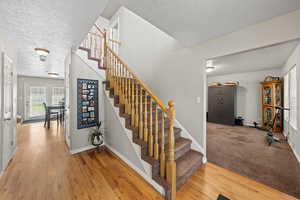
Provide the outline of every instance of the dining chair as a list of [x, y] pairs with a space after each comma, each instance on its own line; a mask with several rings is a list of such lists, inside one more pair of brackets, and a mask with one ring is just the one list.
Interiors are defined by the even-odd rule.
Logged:
[[[53, 111], [49, 110], [45, 102], [44, 101], [43, 106], [45, 110], [45, 118], [44, 127], [46, 127], [46, 124], [48, 128], [50, 128], [51, 118], [52, 117], [56, 117], [57, 121], [57, 126], [60, 124], [58, 123], [59, 117], [59, 112], [55, 111]], [[48, 122], [50, 124], [47, 124]]]
[[59, 117], [60, 119], [60, 123], [63, 124], [64, 122], [64, 117], [65, 111], [64, 102], [62, 101], [58, 104], [61, 106], [60, 111]]

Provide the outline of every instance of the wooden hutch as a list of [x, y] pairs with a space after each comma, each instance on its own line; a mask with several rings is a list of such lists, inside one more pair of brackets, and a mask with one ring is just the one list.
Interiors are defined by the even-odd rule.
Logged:
[[[275, 80], [271, 81], [261, 82], [262, 92], [262, 128], [268, 128], [268, 123], [269, 123], [273, 120], [276, 111], [275, 106], [283, 106], [283, 82], [280, 80]], [[274, 133], [275, 132], [282, 132], [283, 130], [283, 111], [280, 111], [280, 117], [279, 117], [275, 120], [275, 124], [273, 128]]]

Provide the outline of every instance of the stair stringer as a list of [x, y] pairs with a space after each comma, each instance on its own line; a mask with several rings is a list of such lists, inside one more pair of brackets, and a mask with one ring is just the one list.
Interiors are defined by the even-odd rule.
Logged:
[[200, 152], [204, 155], [203, 158], [203, 163], [204, 165], [207, 161], [206, 154], [203, 147], [197, 142], [193, 136], [189, 133], [187, 129], [185, 129], [183, 125], [176, 119], [174, 121], [174, 126], [175, 126], [181, 129], [182, 130], [181, 132], [181, 136], [189, 139], [192, 141], [191, 148], [192, 149], [196, 151]]
[[[133, 137], [132, 131], [126, 128], [125, 125], [125, 119], [119, 116], [119, 108], [115, 107], [114, 105], [114, 101], [113, 99], [109, 97], [109, 92], [104, 89], [105, 97], [111, 109], [113, 109], [114, 113], [117, 117], [124, 131], [136, 154], [139, 160], [143, 167], [144, 171], [138, 170], [139, 169], [135, 166], [131, 166], [135, 164], [128, 162], [127, 158], [123, 158], [125, 157], [120, 153], [116, 152], [114, 152], [114, 149], [111, 149], [114, 153], [119, 154], [121, 154], [120, 158], [136, 171], [139, 174], [150, 184], [162, 195], [164, 196], [165, 192], [164, 188], [155, 181], [152, 178], [152, 166], [148, 163], [142, 159], [142, 154], [140, 145], [134, 143], [132, 139]], [[112, 148], [111, 147], [105, 142], [108, 148]]]

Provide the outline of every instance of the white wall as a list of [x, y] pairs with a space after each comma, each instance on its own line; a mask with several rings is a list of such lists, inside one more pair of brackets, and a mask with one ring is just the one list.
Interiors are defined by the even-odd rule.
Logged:
[[[132, 138], [129, 139], [124, 129], [125, 128], [121, 122], [118, 114], [114, 110], [114, 106], [106, 96], [104, 97], [105, 123], [105, 144], [110, 148], [112, 148], [128, 160], [137, 168], [142, 171], [144, 171], [143, 165], [142, 164], [140, 160], [141, 158], [136, 153], [132, 143]], [[119, 111], [117, 108], [117, 112]]]
[[265, 77], [270, 75], [273, 76], [277, 76], [281, 77], [282, 73], [281, 69], [276, 69], [272, 70], [258, 71], [254, 72], [242, 73], [229, 74], [217, 76], [209, 76], [207, 79], [207, 83], [214, 82], [218, 82], [222, 83], [229, 82], [239, 82], [239, 86], [237, 88], [237, 111], [236, 116], [242, 116], [244, 120], [244, 124], [252, 126], [254, 121], [261, 123], [262, 118], [261, 103], [261, 87], [260, 82], [264, 81]]
[[300, 102], [300, 45], [298, 45], [290, 57], [287, 61], [283, 69], [282, 68], [282, 73], [285, 74], [294, 66], [296, 65], [297, 77], [297, 111], [298, 109], [297, 116], [297, 124], [298, 130], [295, 130], [291, 125], [288, 131], [288, 125], [286, 121], [285, 120], [284, 129], [285, 134], [290, 133], [289, 137], [289, 141], [290, 145], [294, 151], [294, 152], [297, 157], [299, 162], [300, 162], [300, 130], [299, 132], [300, 124], [300, 108], [299, 110]]
[[46, 103], [50, 105], [52, 104], [52, 88], [55, 87], [64, 87], [64, 81], [63, 79], [45, 78], [37, 77], [23, 76], [19, 75], [18, 78], [18, 99], [17, 97], [18, 105], [18, 115], [21, 115], [24, 120], [26, 115], [25, 111], [29, 108], [26, 108], [26, 100], [29, 101], [28, 97], [30, 87], [45, 87], [46, 89]]
[[70, 77], [69, 78], [70, 83], [69, 84], [69, 114], [70, 120], [69, 118], [70, 136], [70, 148], [71, 152], [75, 152], [81, 149], [92, 148], [91, 144], [89, 140], [89, 134], [90, 128], [82, 129], [77, 129], [77, 79], [93, 79], [99, 81], [98, 97], [99, 105], [98, 103], [99, 109], [99, 121], [103, 121], [104, 117], [103, 102], [103, 92], [102, 94], [103, 89], [102, 84], [103, 78], [101, 77], [91, 68], [74, 52], [72, 52], [71, 57], [71, 62], [69, 70]]

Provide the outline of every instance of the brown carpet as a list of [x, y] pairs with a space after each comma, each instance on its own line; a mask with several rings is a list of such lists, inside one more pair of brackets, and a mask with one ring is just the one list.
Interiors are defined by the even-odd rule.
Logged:
[[208, 123], [207, 128], [207, 151], [208, 161], [230, 170], [244, 176], [248, 177], [271, 187], [300, 199], [300, 165], [296, 159], [292, 151], [287, 143], [273, 143], [271, 147], [266, 144], [265, 137], [265, 132], [250, 127], [230, 126]]

